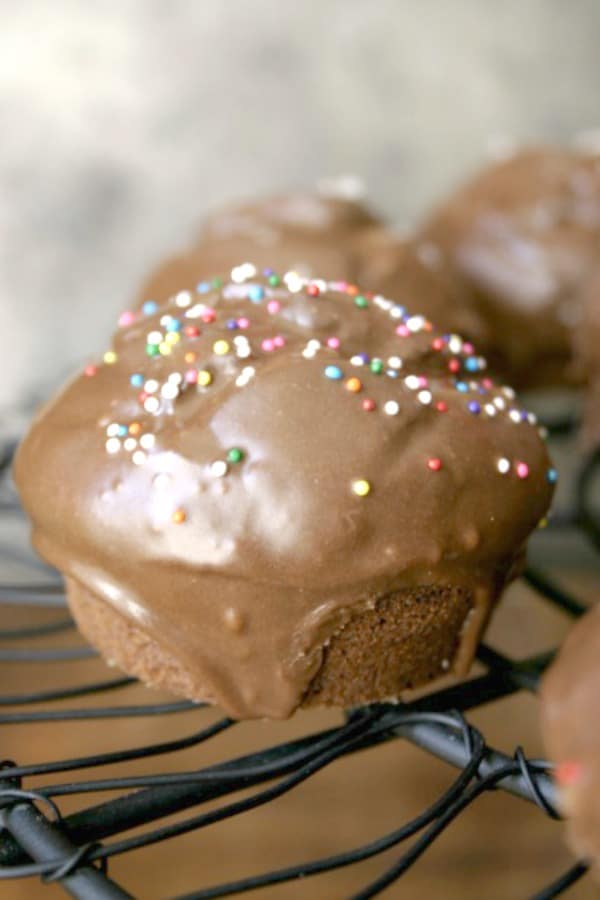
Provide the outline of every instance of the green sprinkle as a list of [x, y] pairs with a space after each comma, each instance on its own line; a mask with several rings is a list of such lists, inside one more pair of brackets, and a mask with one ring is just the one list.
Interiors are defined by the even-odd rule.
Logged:
[[280, 277], [274, 274], [270, 276], [269, 275], [268, 281], [270, 285], [274, 287], [279, 285], [281, 282]]
[[159, 345], [155, 344], [146, 344], [146, 351], [147, 355], [151, 357], [159, 355]]
[[234, 447], [229, 450], [227, 454], [227, 461], [234, 464], [242, 461], [244, 457], [244, 453], [240, 448]]
[[218, 289], [222, 287], [223, 283], [222, 279], [220, 278], [213, 278], [211, 282], [211, 286], [216, 289]]
[[370, 363], [370, 370], [375, 374], [381, 374], [383, 370], [383, 363], [381, 359], [374, 358]]
[[362, 295], [358, 295], [354, 298], [354, 302], [357, 307], [364, 309], [368, 307], [368, 302], [366, 298]]

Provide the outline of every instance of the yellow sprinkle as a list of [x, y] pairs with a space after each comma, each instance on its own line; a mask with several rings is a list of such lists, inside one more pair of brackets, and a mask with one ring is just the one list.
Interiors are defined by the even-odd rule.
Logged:
[[207, 370], [202, 370], [198, 372], [198, 378], [197, 383], [201, 386], [207, 386], [211, 384], [213, 379], [212, 374]]
[[184, 510], [179, 508], [174, 511], [172, 515], [172, 520], [174, 524], [181, 524], [186, 521], [186, 514]]
[[229, 352], [230, 346], [228, 342], [224, 340], [217, 340], [213, 345], [213, 350], [215, 354], [220, 355], [224, 355]]
[[113, 351], [107, 351], [103, 357], [104, 363], [108, 365], [114, 364], [117, 360], [117, 354]]
[[178, 332], [168, 332], [165, 338], [166, 343], [173, 345], [176, 344], [180, 341], [180, 336]]
[[548, 519], [545, 517], [539, 521], [538, 526], [539, 529], [543, 529], [547, 527], [548, 523]]
[[357, 479], [352, 482], [352, 490], [357, 496], [364, 497], [368, 495], [371, 489], [370, 483], [364, 479]]
[[170, 355], [172, 351], [171, 345], [170, 344], [163, 341], [159, 345], [159, 351], [161, 355]]

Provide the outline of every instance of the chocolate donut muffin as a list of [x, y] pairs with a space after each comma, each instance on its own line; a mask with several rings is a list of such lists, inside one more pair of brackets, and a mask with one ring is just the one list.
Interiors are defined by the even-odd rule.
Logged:
[[581, 355], [588, 377], [588, 383], [585, 396], [584, 418], [582, 431], [583, 445], [586, 450], [592, 450], [600, 447], [600, 264], [590, 279], [584, 292], [582, 324], [578, 332], [578, 349]]
[[484, 360], [456, 334], [438, 334], [425, 317], [343, 282], [307, 281], [242, 264], [224, 281], [215, 278], [123, 315], [112, 346], [98, 366], [90, 366], [38, 415], [16, 456], [15, 476], [40, 554], [65, 574], [69, 602], [81, 630], [108, 659], [147, 682], [197, 700], [216, 702], [234, 717], [287, 716], [302, 704], [359, 704], [398, 698], [402, 691], [452, 671], [464, 675], [499, 592], [521, 567], [526, 539], [549, 507], [555, 477], [533, 417], [522, 409], [510, 388], [497, 386], [486, 374]]
[[600, 850], [600, 731], [597, 726], [598, 700], [600, 693], [600, 606], [596, 606], [575, 625], [561, 649], [557, 659], [545, 676], [541, 689], [542, 729], [548, 755], [557, 765], [555, 776], [558, 785], [561, 811], [567, 819], [567, 837], [569, 845], [577, 856], [593, 862], [599, 876]]
[[508, 160], [490, 167], [455, 193], [437, 210], [417, 233], [416, 243], [426, 250], [462, 302], [479, 315], [483, 328], [475, 335], [490, 364], [519, 387], [536, 387], [557, 384], [574, 385], [585, 379], [586, 370], [573, 338], [581, 322], [582, 291], [600, 252], [600, 157], [557, 148], [540, 148], [521, 151]]

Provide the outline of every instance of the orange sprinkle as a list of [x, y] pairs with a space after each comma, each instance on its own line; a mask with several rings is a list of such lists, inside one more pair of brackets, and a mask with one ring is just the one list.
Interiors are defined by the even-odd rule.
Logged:
[[187, 363], [193, 363], [197, 358], [197, 354], [191, 351], [190, 351], [186, 353], [184, 358]]
[[137, 422], [133, 422], [129, 427], [129, 433], [133, 435], [139, 434], [141, 430], [141, 424]]
[[179, 508], [173, 512], [172, 516], [172, 520], [174, 524], [181, 524], [186, 521], [186, 514], [183, 509]]
[[560, 786], [565, 787], [572, 785], [578, 781], [581, 777], [583, 768], [580, 763], [573, 761], [563, 761], [557, 765], [554, 774], [555, 780]]
[[346, 289], [346, 293], [351, 296], [355, 296], [359, 293], [359, 289], [356, 285], [350, 284], [349, 284]]
[[362, 388], [362, 384], [360, 380], [356, 377], [350, 377], [346, 382], [345, 386], [348, 391], [355, 393], [360, 392]]

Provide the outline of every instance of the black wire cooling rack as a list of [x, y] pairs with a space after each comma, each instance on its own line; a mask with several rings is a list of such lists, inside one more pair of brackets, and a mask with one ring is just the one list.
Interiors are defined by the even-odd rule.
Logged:
[[[176, 740], [57, 761], [19, 765], [17, 760], [0, 762], [0, 879], [37, 878], [43, 883], [59, 883], [69, 895], [87, 900], [113, 900], [132, 896], [109, 875], [108, 862], [118, 856], [209, 826], [258, 807], [284, 795], [342, 757], [391, 740], [403, 739], [459, 769], [457, 777], [436, 801], [417, 816], [375, 840], [343, 853], [190, 892], [177, 900], [224, 897], [307, 878], [360, 862], [401, 846], [397, 860], [370, 883], [355, 892], [354, 900], [378, 896], [412, 867], [452, 822], [484, 792], [500, 788], [537, 805], [543, 814], [558, 819], [549, 762], [527, 758], [520, 747], [511, 757], [492, 748], [465, 716], [476, 707], [521, 691], [534, 692], [553, 652], [515, 661], [483, 644], [478, 655], [484, 673], [405, 705], [374, 705], [349, 712], [339, 726], [192, 771], [103, 779], [105, 765], [146, 760], [204, 744], [223, 732], [240, 726], [227, 717]], [[31, 611], [26, 626], [0, 630], [0, 665], [31, 667], [37, 672], [56, 663], [84, 659], [95, 652], [83, 643], [55, 646], [55, 640], [73, 629], [58, 576], [31, 557], [23, 542], [0, 539], [0, 607]], [[133, 717], [167, 718], [200, 706], [187, 702], [132, 704], [112, 700], [126, 696], [136, 682], [126, 676], [100, 681], [76, 681], [54, 690], [38, 682], [26, 693], [0, 695], [0, 726], [17, 728], [36, 723], [113, 721], [112, 735], [119, 741], [118, 722]], [[584, 464], [575, 482], [573, 507], [558, 515], [551, 527], [576, 532], [600, 551], [600, 516], [591, 499], [600, 469], [598, 453]], [[523, 578], [541, 598], [572, 616], [580, 615], [585, 606], [540, 570], [528, 570]], [[7, 474], [15, 445], [8, 442], [0, 452], [0, 536], [7, 532], [3, 525], [21, 514]], [[548, 900], [563, 893], [586, 873], [587, 866], [581, 861], [536, 894], [534, 900]], [[2, 574], [7, 563], [25, 565], [30, 581], [8, 581]], [[73, 796], [92, 801], [72, 814], [61, 814], [61, 799]], [[111, 799], [94, 804], [95, 792], [115, 791]], [[166, 817], [194, 809], [188, 817], [161, 824]], [[553, 427], [555, 437], [570, 430], [564, 423]], [[95, 705], [78, 707], [76, 701], [92, 697]], [[48, 623], [47, 607], [55, 608], [57, 617]], [[69, 780], [46, 783], [52, 777]], [[76, 704], [66, 707], [59, 700]]]

